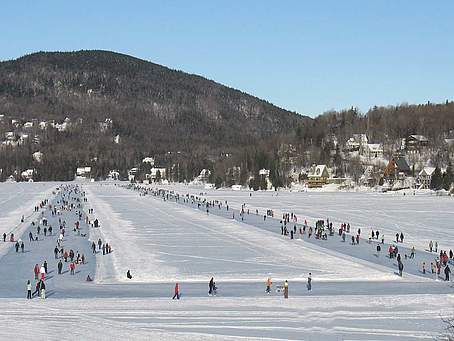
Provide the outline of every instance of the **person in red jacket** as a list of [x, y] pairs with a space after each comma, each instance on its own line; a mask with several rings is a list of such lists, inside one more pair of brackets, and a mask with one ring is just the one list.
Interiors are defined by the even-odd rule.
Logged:
[[40, 272], [40, 268], [38, 264], [35, 264], [34, 271], [35, 276], [35, 280], [38, 280], [38, 277]]
[[75, 265], [74, 261], [73, 263], [72, 261], [70, 264], [70, 274], [73, 275], [74, 275]]
[[174, 295], [172, 299], [178, 298], [177, 299], [179, 300], [180, 299], [179, 288], [179, 284], [178, 281], [175, 285], [175, 291]]

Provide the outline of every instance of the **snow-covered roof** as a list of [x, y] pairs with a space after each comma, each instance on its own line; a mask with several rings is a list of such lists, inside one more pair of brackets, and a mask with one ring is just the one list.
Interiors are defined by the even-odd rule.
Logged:
[[419, 172], [419, 176], [432, 176], [433, 172], [434, 174], [435, 168], [436, 167], [425, 167]]
[[314, 170], [308, 177], [328, 177], [329, 175], [328, 170], [326, 165], [317, 165]]
[[425, 136], [421, 135], [412, 135], [408, 136], [418, 141], [423, 142], [428, 142], [428, 140]]
[[366, 147], [372, 152], [383, 152], [383, 149], [381, 144], [367, 144]]

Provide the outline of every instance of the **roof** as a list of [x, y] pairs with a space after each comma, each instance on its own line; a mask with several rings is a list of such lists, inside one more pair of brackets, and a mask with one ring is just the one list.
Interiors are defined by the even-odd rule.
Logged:
[[434, 172], [435, 171], [435, 167], [425, 167], [419, 172], [419, 176], [426, 175], [431, 176]]
[[412, 138], [418, 141], [423, 142], [428, 142], [428, 140], [425, 136], [421, 135], [410, 135], [409, 138]]
[[317, 165], [314, 170], [313, 173], [310, 174], [309, 177], [328, 177], [329, 175], [326, 165]]
[[405, 158], [401, 157], [400, 157], [395, 160], [396, 167], [399, 172], [410, 172], [411, 170]]
[[383, 149], [381, 144], [367, 144], [366, 146], [370, 151], [375, 152], [383, 152]]

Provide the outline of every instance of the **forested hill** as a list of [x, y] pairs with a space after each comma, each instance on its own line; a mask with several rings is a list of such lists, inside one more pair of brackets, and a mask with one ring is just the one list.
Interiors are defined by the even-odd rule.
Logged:
[[[66, 179], [71, 177], [76, 167], [89, 164], [95, 167], [97, 176], [105, 176], [110, 169], [118, 169], [123, 173], [129, 168], [135, 166], [145, 156], [156, 156], [169, 167], [174, 160], [162, 160], [164, 155], [179, 154], [179, 162], [186, 165], [181, 172], [184, 178], [190, 178], [211, 160], [220, 155], [230, 154], [243, 148], [258, 145], [262, 141], [295, 131], [295, 127], [313, 120], [277, 107], [263, 100], [199, 76], [171, 69], [126, 55], [107, 51], [80, 51], [76, 52], [39, 52], [10, 61], [0, 62], [0, 114], [4, 114], [5, 118], [0, 126], [2, 135], [15, 129], [17, 140], [21, 133], [18, 128], [30, 120], [60, 123], [67, 117], [72, 123], [63, 132], [48, 126], [45, 130], [37, 130], [35, 125], [29, 137], [39, 135], [39, 144], [28, 139], [13, 151], [3, 149], [0, 156], [0, 167], [4, 170], [3, 175], [29, 167], [37, 168], [42, 179]], [[45, 155], [40, 165], [33, 161], [31, 155], [38, 150]], [[13, 128], [10, 123], [11, 119], [18, 120], [20, 125]], [[116, 136], [120, 136], [120, 143], [113, 142]], [[109, 123], [100, 129], [107, 118]]]
[[172, 150], [176, 143], [181, 150], [190, 142], [226, 146], [252, 142], [254, 138], [258, 138], [292, 129], [303, 118], [243, 92], [227, 87], [202, 77], [174, 70], [146, 61], [122, 54], [105, 51], [80, 51], [78, 52], [40, 52], [0, 64], [0, 109], [10, 114], [27, 119], [37, 118], [62, 120], [66, 117], [99, 120], [107, 117], [112, 119], [114, 133], [126, 138], [132, 137], [141, 144], [151, 142], [158, 149]]

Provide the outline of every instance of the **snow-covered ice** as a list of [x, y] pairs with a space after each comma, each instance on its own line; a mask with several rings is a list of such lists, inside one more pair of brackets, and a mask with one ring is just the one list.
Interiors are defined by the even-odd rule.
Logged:
[[[438, 240], [441, 248], [449, 250], [454, 240], [454, 211], [452, 198], [363, 193], [315, 193], [259, 192], [202, 190], [181, 185], [171, 185], [164, 188], [196, 195], [206, 191], [204, 198], [229, 202], [230, 210], [211, 208], [209, 214], [195, 205], [179, 203], [150, 195], [139, 196], [138, 192], [109, 183], [83, 183], [89, 201], [83, 209], [94, 208], [90, 219], [99, 218], [101, 228], [93, 228], [82, 223], [83, 237], [70, 230], [65, 237], [64, 245], [85, 253], [88, 263], [80, 266], [75, 276], [55, 274], [54, 239], [42, 237], [34, 244], [27, 245], [25, 254], [16, 254], [12, 243], [1, 243], [0, 271], [4, 279], [0, 291], [1, 318], [0, 339], [82, 339], [231, 340], [235, 339], [324, 340], [431, 340], [444, 328], [440, 317], [454, 314], [454, 298], [452, 286], [430, 274], [419, 273], [421, 261], [430, 261], [435, 255], [425, 251], [429, 240]], [[387, 242], [398, 232], [405, 232], [405, 243], [398, 245], [403, 255], [413, 244], [417, 250], [416, 260], [405, 260], [404, 277], [397, 276], [394, 262], [383, 254], [375, 257], [375, 243], [369, 244], [363, 240], [356, 246], [341, 242], [337, 234], [325, 241], [303, 238], [292, 240], [280, 234], [279, 219], [262, 219], [266, 209], [273, 209], [277, 216], [283, 212], [292, 212], [312, 223], [317, 219], [329, 219], [336, 223], [349, 222], [354, 229], [361, 227], [365, 235], [370, 226], [385, 232]], [[58, 201], [50, 192], [60, 184], [0, 184], [2, 230], [9, 231], [16, 226], [22, 214], [30, 218], [16, 230], [26, 235], [35, 228], [29, 224], [37, 218], [32, 212], [38, 201], [47, 198]], [[33, 278], [32, 265], [48, 259], [51, 271], [46, 282], [50, 298], [25, 300], [25, 280]], [[266, 278], [270, 273], [276, 286], [289, 279], [290, 297], [287, 301], [274, 290], [268, 297], [264, 292]], [[110, 255], [90, 254], [90, 244], [99, 238], [112, 245], [113, 251]], [[208, 279], [214, 276], [219, 288], [218, 297], [207, 297]], [[242, 223], [237, 214], [233, 220], [231, 214], [243, 204], [252, 211]], [[175, 280], [180, 282], [182, 294], [181, 301], [171, 301]], [[308, 272], [312, 272], [314, 290], [307, 292], [305, 283]], [[62, 212], [71, 227], [76, 219], [74, 212]], [[93, 283], [84, 282], [88, 272], [95, 278]], [[134, 279], [127, 280], [125, 274], [130, 268]], [[50, 217], [50, 224], [56, 224], [55, 218]], [[255, 216], [255, 208], [261, 213]]]

